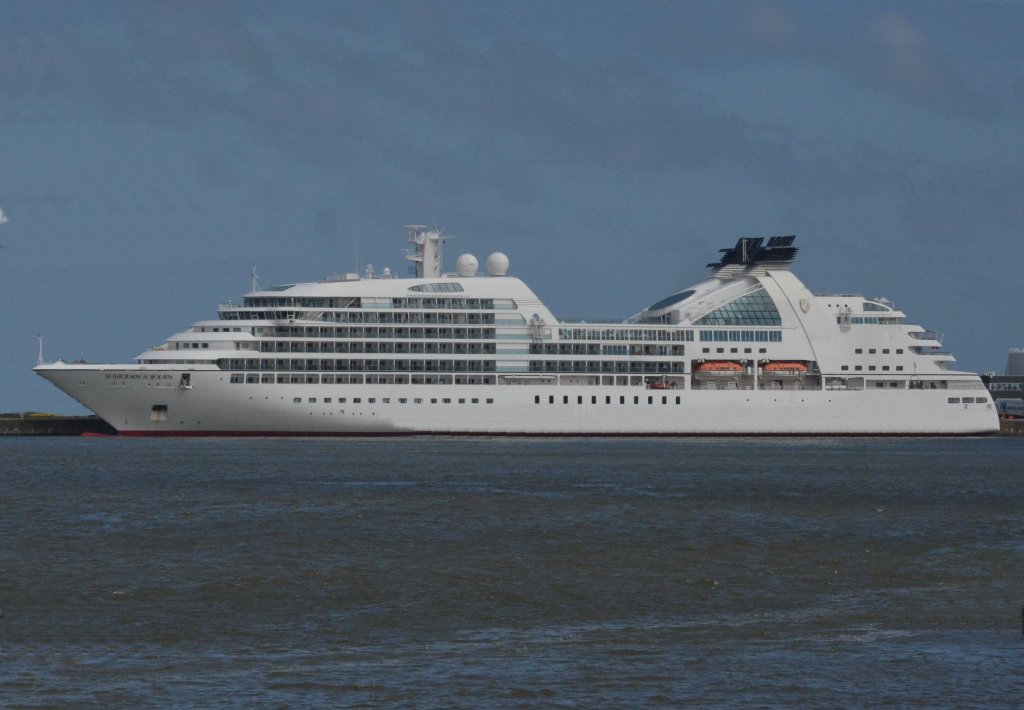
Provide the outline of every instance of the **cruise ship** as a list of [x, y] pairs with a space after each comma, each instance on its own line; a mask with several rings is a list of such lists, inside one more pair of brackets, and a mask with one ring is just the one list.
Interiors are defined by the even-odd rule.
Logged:
[[135, 364], [41, 363], [34, 370], [126, 435], [165, 436], [477, 435], [592, 436], [978, 435], [998, 432], [998, 414], [978, 375], [952, 368], [953, 356], [941, 349], [941, 334], [913, 324], [887, 299], [813, 294], [790, 270], [797, 251], [793, 237], [742, 238], [722, 253], [701, 282], [658, 299], [625, 321], [560, 321], [524, 282], [508, 274], [509, 260], [502, 252], [489, 255], [483, 276], [473, 255], [459, 256], [453, 274], [442, 269], [442, 249], [448, 237], [435, 227], [413, 226], [405, 257], [413, 263], [415, 276], [394, 279], [389, 272], [343, 275], [323, 281], [258, 287], [257, 281], [240, 302], [220, 305], [216, 319], [203, 320], [137, 356]]

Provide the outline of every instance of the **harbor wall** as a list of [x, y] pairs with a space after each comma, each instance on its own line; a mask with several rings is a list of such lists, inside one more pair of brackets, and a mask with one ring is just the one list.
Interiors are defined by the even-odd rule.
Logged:
[[117, 431], [98, 416], [65, 416], [35, 413], [21, 413], [19, 414], [0, 414], [0, 436], [79, 436], [83, 434], [96, 434], [115, 435]]
[[1012, 436], [1024, 436], [1024, 419], [1000, 419], [1000, 434]]

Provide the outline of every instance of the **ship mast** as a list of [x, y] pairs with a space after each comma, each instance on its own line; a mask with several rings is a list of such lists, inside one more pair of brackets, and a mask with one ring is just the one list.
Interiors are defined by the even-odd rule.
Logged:
[[452, 237], [442, 235], [438, 228], [421, 225], [406, 225], [409, 232], [409, 242], [415, 246], [406, 252], [405, 258], [415, 264], [416, 278], [440, 278], [442, 274], [442, 249], [443, 243]]

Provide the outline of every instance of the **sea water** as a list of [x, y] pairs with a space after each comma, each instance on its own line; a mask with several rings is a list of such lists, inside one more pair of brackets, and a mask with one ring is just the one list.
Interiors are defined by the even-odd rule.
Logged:
[[867, 706], [889, 705], [1008, 706], [1024, 702], [1024, 439], [584, 439], [399, 438], [323, 439], [0, 439], [0, 705], [10, 707], [96, 706], [490, 707]]

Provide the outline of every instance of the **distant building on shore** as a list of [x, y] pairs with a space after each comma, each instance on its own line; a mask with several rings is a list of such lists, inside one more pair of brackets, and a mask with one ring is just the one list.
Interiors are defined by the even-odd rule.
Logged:
[[1024, 348], [1011, 348], [1009, 352], [1006, 370], [1004, 375], [998, 375], [993, 373], [980, 375], [982, 380], [990, 392], [1001, 415], [1019, 417], [1024, 416], [1020, 413], [1024, 407]]
[[1015, 377], [1024, 377], [1024, 348], [1010, 348], [1008, 356], [1008, 360], [1005, 375]]

